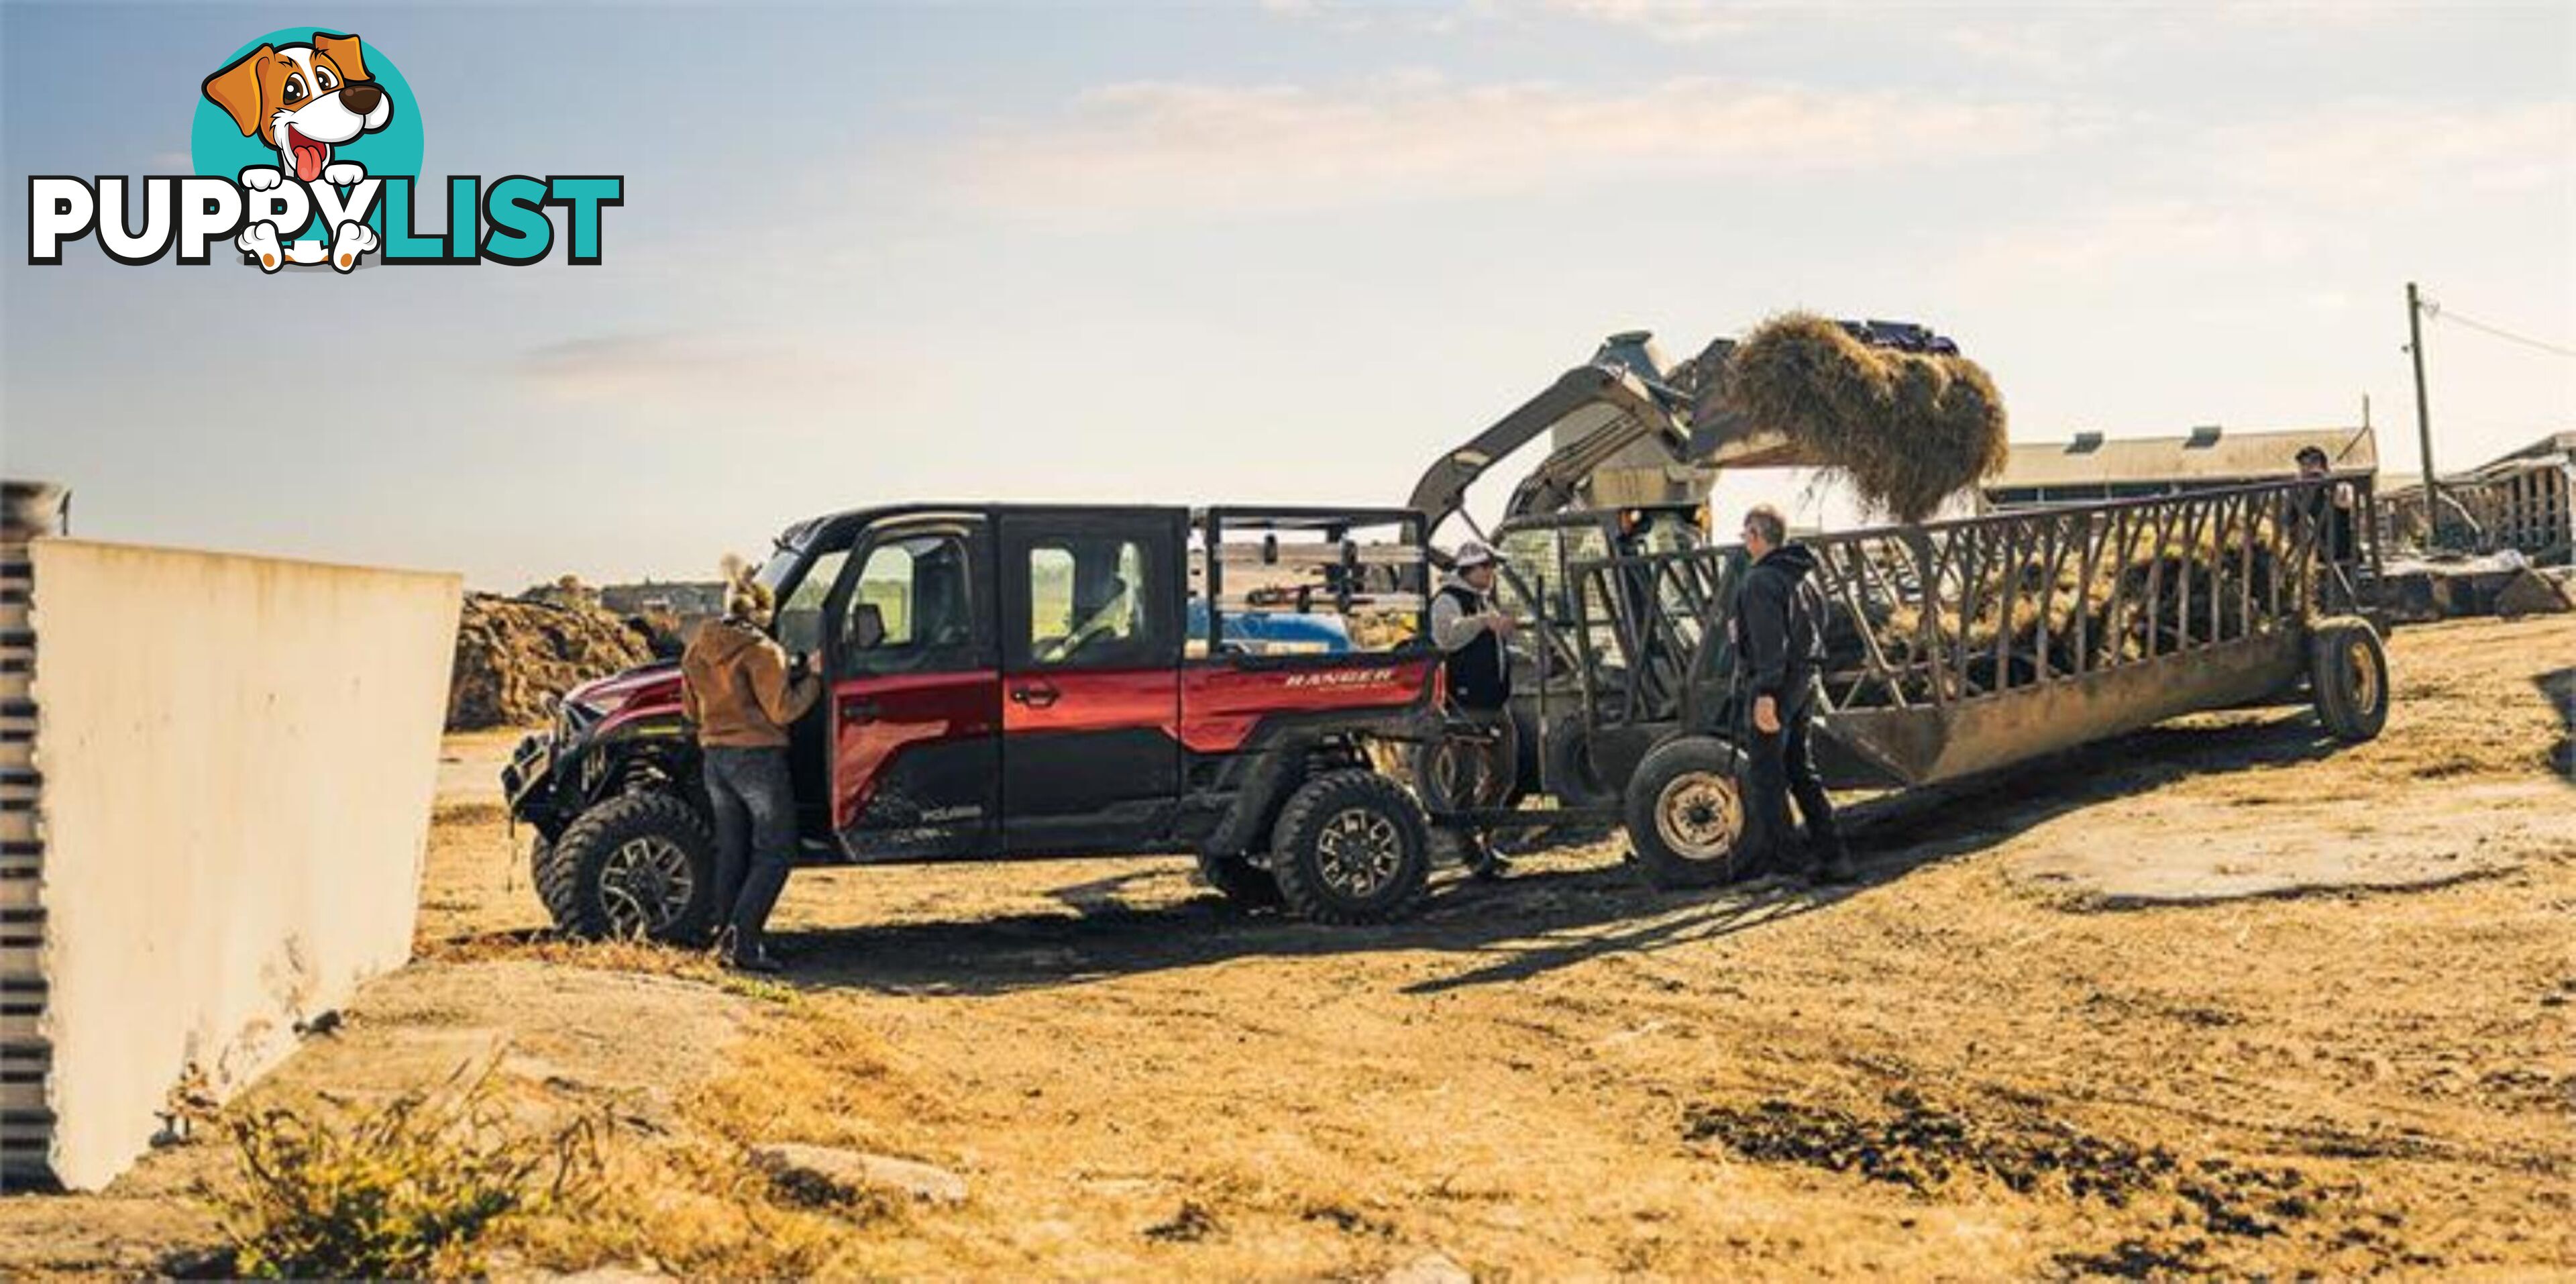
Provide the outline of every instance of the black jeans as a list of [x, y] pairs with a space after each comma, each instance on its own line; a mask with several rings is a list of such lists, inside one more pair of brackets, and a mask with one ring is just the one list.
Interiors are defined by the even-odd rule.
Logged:
[[777, 748], [731, 748], [717, 746], [703, 750], [704, 779], [713, 814], [717, 854], [714, 904], [719, 922], [731, 927], [736, 957], [756, 956], [762, 950], [764, 926], [786, 882], [798, 846], [794, 802], [786, 750]]
[[1793, 794], [1818, 860], [1840, 849], [1832, 804], [1814, 768], [1810, 731], [1818, 701], [1812, 685], [1784, 694], [1777, 703], [1781, 731], [1764, 734], [1752, 725], [1750, 711], [1745, 714], [1749, 753], [1748, 849], [1756, 868], [1785, 869], [1792, 829], [1788, 807]]

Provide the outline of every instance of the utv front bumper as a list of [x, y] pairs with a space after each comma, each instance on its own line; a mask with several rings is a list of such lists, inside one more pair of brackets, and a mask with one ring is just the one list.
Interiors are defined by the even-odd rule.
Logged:
[[501, 772], [502, 791], [509, 813], [515, 817], [528, 818], [528, 803], [550, 787], [554, 760], [554, 737], [552, 732], [537, 732], [524, 737]]

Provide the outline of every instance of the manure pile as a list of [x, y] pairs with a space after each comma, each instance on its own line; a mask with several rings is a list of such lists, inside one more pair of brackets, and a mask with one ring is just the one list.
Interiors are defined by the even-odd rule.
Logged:
[[648, 662], [651, 657], [646, 638], [616, 616], [597, 609], [566, 607], [487, 594], [470, 594], [463, 603], [453, 663], [447, 723], [449, 731], [537, 724], [546, 718], [545, 699], [588, 681]]

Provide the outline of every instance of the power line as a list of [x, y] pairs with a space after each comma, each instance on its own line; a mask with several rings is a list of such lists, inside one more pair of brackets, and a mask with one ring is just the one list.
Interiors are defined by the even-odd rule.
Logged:
[[2563, 357], [2576, 358], [2576, 349], [2524, 335], [2466, 316], [2444, 306], [2437, 301], [2427, 300], [2423, 306], [2425, 313], [2437, 320], [2446, 320], [2509, 341]]

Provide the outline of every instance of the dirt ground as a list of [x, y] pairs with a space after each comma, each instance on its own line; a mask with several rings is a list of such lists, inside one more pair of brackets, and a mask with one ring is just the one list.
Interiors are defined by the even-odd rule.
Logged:
[[[345, 1019], [237, 1105], [379, 1096], [490, 1064], [532, 1122], [588, 1109], [613, 1115], [619, 1179], [608, 1206], [513, 1228], [494, 1259], [500, 1274], [609, 1267], [686, 1274], [1499, 1278], [2380, 1273], [2518, 1278], [2576, 1273], [2576, 794], [2568, 783], [2576, 618], [2426, 625], [2392, 639], [2397, 705], [2381, 740], [2343, 748], [2286, 710], [2184, 720], [1885, 817], [1863, 837], [1864, 885], [1824, 893], [1775, 882], [1688, 896], [1648, 893], [1620, 867], [1617, 842], [1528, 857], [1499, 885], [1445, 878], [1420, 919], [1384, 929], [1327, 930], [1231, 912], [1170, 860], [800, 872], [781, 911], [794, 972], [781, 986], [727, 980], [691, 956], [534, 940], [540, 914], [488, 788], [502, 736], [457, 737], [430, 854], [418, 965], [372, 984]], [[0, 1199], [0, 1272], [148, 1272], [218, 1234], [193, 1189], [230, 1171], [225, 1144], [205, 1139], [158, 1152], [104, 1195]], [[855, 1147], [939, 1164], [967, 1179], [965, 1203], [810, 1209], [741, 1173], [741, 1148], [773, 1140]]]

